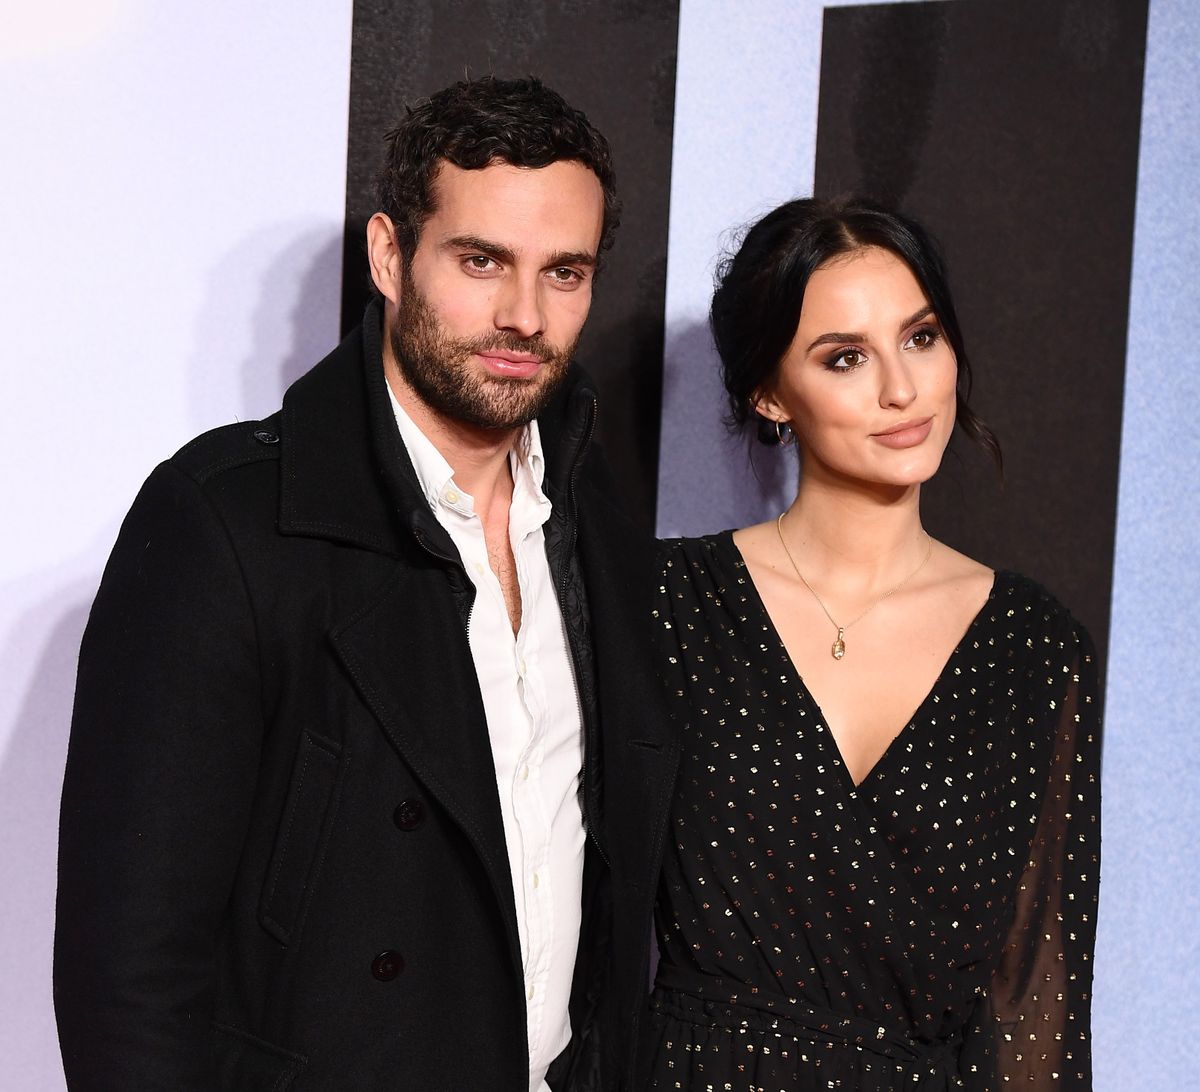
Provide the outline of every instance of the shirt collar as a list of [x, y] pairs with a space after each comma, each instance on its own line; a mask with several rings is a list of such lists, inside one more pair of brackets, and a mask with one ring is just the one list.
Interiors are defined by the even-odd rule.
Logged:
[[[474, 515], [473, 498], [458, 487], [453, 479], [453, 469], [436, 447], [407, 413], [387, 383], [388, 395], [400, 434], [414, 468], [420, 488], [432, 511], [444, 506], [468, 517]], [[514, 504], [523, 496], [533, 501], [538, 508], [549, 508], [550, 504], [542, 489], [545, 467], [538, 423], [534, 419], [518, 435], [508, 458], [514, 482]]]

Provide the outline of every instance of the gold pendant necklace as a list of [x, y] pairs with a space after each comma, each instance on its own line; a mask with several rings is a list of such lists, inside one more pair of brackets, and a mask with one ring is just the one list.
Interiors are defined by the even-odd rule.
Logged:
[[837, 636], [831, 647], [831, 657], [839, 662], [846, 654], [845, 632], [860, 621], [881, 603], [892, 595], [917, 575], [931, 556], [933, 544], [932, 539], [926, 531], [927, 543], [927, 550], [924, 557], [917, 567], [898, 583], [873, 602], [852, 621], [843, 626], [835, 620], [821, 599], [800, 571], [788, 547], [782, 531], [783, 512], [777, 517], [777, 531], [781, 545], [797, 576], [812, 595], [829, 621], [837, 630]]

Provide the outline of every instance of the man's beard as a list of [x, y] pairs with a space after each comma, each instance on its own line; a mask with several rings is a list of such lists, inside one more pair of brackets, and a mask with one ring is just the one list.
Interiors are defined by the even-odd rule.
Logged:
[[[414, 285], [409, 268], [404, 268], [396, 323], [391, 333], [391, 347], [398, 367], [407, 384], [430, 409], [445, 417], [482, 429], [507, 430], [527, 425], [546, 408], [561, 385], [579, 338], [560, 351], [538, 334], [528, 339], [500, 330], [474, 338], [458, 339], [448, 335], [430, 306]], [[470, 367], [472, 355], [490, 350], [529, 353], [543, 360], [536, 374], [529, 378], [483, 375]]]

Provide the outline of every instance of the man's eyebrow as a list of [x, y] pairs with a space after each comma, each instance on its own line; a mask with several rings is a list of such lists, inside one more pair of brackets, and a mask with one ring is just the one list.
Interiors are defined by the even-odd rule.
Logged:
[[595, 253], [587, 251], [570, 251], [553, 254], [546, 264], [547, 268], [556, 268], [561, 266], [578, 265], [589, 267], [595, 267], [598, 258]]
[[[829, 332], [819, 336], [810, 343], [806, 352], [810, 352], [815, 348], [824, 344], [829, 344], [864, 341], [868, 340], [865, 334], [854, 332]], [[933, 314], [935, 309], [930, 305], [926, 305], [899, 323], [899, 329], [904, 329]]]
[[[445, 239], [441, 245], [446, 249], [452, 250], [475, 251], [507, 264], [513, 264], [516, 260], [516, 255], [511, 249], [503, 244], [472, 235], [461, 235]], [[574, 265], [593, 267], [597, 264], [597, 255], [589, 251], [564, 251], [552, 254], [545, 263], [546, 268]]]
[[500, 243], [469, 235], [450, 237], [442, 242], [444, 249], [477, 251], [487, 256], [508, 264], [514, 263], [516, 259], [515, 253], [509, 248]]

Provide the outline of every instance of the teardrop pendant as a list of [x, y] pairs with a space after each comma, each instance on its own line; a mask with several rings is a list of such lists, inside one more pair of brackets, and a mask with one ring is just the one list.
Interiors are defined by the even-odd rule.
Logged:
[[845, 656], [846, 648], [844, 640], [844, 628], [839, 626], [837, 638], [831, 648], [831, 655], [836, 660], [840, 660]]

